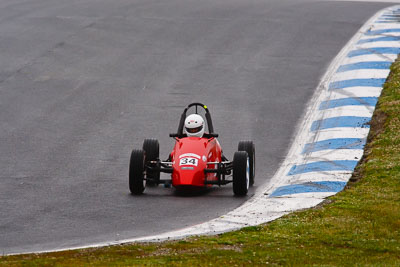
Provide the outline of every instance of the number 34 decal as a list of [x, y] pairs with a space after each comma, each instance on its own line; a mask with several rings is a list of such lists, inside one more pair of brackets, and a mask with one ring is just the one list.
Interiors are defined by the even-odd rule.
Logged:
[[181, 158], [180, 161], [179, 166], [185, 165], [189, 165], [196, 166], [198, 165], [198, 160], [197, 158], [185, 157], [183, 158]]

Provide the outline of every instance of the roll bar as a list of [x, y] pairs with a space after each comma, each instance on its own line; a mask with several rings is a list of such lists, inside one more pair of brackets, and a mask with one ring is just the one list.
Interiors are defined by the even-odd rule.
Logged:
[[170, 137], [176, 137], [181, 138], [185, 136], [183, 130], [184, 126], [184, 122], [186, 118], [186, 114], [189, 108], [193, 107], [193, 105], [196, 109], [196, 114], [198, 114], [197, 109], [197, 107], [200, 107], [204, 109], [206, 113], [205, 114], [206, 119], [208, 127], [209, 133], [205, 135], [212, 137], [218, 137], [218, 134], [214, 133], [214, 130], [210, 113], [207, 106], [201, 103], [197, 103], [192, 103], [187, 106], [184, 110], [181, 116], [179, 124], [177, 133], [174, 133], [170, 134]]

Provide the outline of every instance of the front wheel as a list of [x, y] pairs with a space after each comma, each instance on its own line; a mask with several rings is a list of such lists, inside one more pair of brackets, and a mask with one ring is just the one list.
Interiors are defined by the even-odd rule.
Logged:
[[129, 170], [129, 184], [130, 192], [135, 195], [139, 195], [142, 194], [145, 188], [144, 172], [145, 166], [145, 158], [144, 151], [142, 150], [136, 150], [134, 149], [131, 154]]
[[[159, 143], [157, 139], [145, 139], [143, 145], [143, 150], [145, 151], [146, 157], [146, 161], [158, 161], [159, 159]], [[146, 185], [151, 186], [156, 186], [159, 184], [160, 176], [160, 171], [153, 171], [148, 169], [147, 171], [146, 169]], [[156, 166], [153, 163], [152, 167]]]
[[255, 173], [255, 146], [253, 142], [251, 141], [240, 141], [238, 145], [238, 151], [245, 151], [248, 153], [250, 169], [250, 185], [251, 187], [254, 183]]
[[239, 196], [243, 196], [247, 194], [249, 188], [250, 182], [250, 174], [249, 157], [246, 151], [237, 151], [239, 152], [235, 152], [233, 159], [233, 191], [235, 195]]

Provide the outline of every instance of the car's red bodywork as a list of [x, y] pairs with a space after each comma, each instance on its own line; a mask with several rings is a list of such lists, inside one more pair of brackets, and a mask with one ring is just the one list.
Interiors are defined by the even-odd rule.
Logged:
[[217, 164], [206, 164], [212, 162], [221, 162], [222, 151], [219, 143], [217, 139], [213, 137], [209, 138], [203, 137], [204, 138], [194, 137], [186, 137], [182, 138], [177, 138], [174, 148], [171, 154], [173, 172], [172, 173], [172, 185], [177, 188], [182, 187], [198, 187], [213, 186], [210, 184], [205, 185], [205, 181], [217, 181], [218, 179], [216, 173], [205, 173], [204, 170], [217, 168]]
[[[177, 132], [169, 135], [175, 139], [175, 145], [167, 160], [161, 161], [159, 155], [159, 143], [157, 139], [145, 139], [143, 145], [143, 149], [133, 149], [131, 154], [129, 170], [129, 187], [132, 194], [139, 195], [144, 192], [146, 185], [151, 186], [156, 186], [163, 183], [166, 188], [171, 185], [177, 189], [184, 191], [189, 188], [208, 188], [214, 185], [220, 186], [232, 183], [233, 191], [235, 195], [242, 196], [246, 195], [249, 187], [253, 184], [254, 180], [255, 160], [255, 148], [252, 141], [240, 141], [238, 145], [238, 151], [234, 154], [232, 162], [223, 155], [221, 147], [217, 139], [218, 135], [214, 131], [210, 113], [207, 107], [200, 103], [192, 103], [187, 106], [182, 113]], [[203, 108], [208, 130], [200, 137], [188, 136], [184, 127], [184, 123], [187, 116], [187, 110], [192, 107], [195, 109], [195, 114], [198, 114], [198, 108]], [[165, 179], [161, 179], [160, 172], [171, 174], [171, 178]]]

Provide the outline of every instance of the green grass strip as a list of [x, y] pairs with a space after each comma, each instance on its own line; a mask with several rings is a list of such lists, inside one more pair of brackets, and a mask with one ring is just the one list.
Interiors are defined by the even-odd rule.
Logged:
[[32, 254], [0, 257], [0, 266], [123, 266], [129, 265], [150, 266], [166, 265], [185, 266], [210, 266], [286, 265], [297, 266], [309, 265], [340, 266], [368, 265], [379, 266], [400, 266], [400, 61], [396, 61], [391, 68], [391, 73], [386, 83], [371, 122], [371, 128], [364, 156], [345, 190], [327, 200], [324, 204], [312, 209], [296, 212], [272, 222], [258, 227], [251, 227], [217, 236], [189, 238], [185, 240], [152, 244], [138, 244], [114, 246], [104, 248], [79, 250], [44, 254]]

